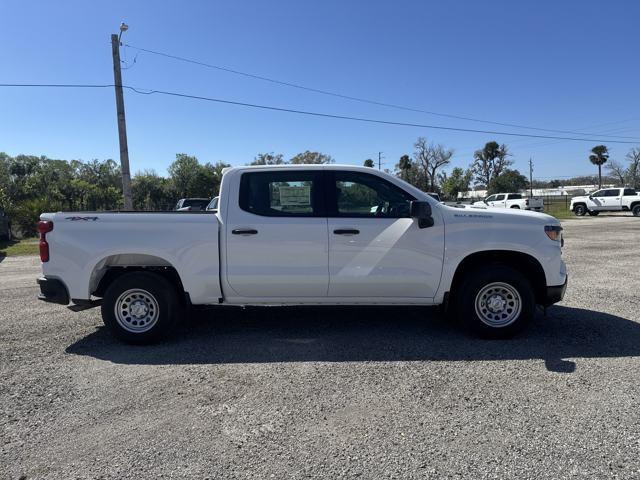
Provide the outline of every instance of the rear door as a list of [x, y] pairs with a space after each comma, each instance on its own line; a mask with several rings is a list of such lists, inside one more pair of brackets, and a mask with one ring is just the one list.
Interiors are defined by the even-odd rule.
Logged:
[[622, 198], [620, 194], [620, 189], [616, 188], [617, 189], [606, 189], [605, 192], [606, 209], [610, 211], [617, 211], [622, 210]]
[[444, 242], [443, 222], [434, 207], [435, 226], [419, 229], [418, 222], [409, 217], [409, 203], [415, 197], [378, 175], [361, 172], [336, 170], [327, 172], [327, 201], [329, 248], [329, 297], [367, 297], [382, 301], [386, 298], [393, 302], [403, 298], [432, 298], [438, 289], [443, 264]]
[[326, 297], [329, 279], [328, 270], [328, 252], [327, 221], [324, 211], [324, 193], [321, 170], [298, 170], [247, 171], [242, 174], [237, 198], [231, 198], [226, 223], [226, 278], [231, 289], [240, 297], [262, 298], [267, 297], [289, 298], [312, 297]]

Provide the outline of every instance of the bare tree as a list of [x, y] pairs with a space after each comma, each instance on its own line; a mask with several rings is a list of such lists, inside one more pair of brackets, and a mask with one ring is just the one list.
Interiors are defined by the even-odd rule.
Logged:
[[429, 144], [425, 137], [419, 137], [414, 144], [415, 149], [414, 154], [414, 164], [417, 168], [419, 186], [428, 191], [435, 191], [437, 184], [437, 174], [439, 169], [449, 164], [454, 152], [450, 149], [446, 149], [441, 145]]
[[514, 162], [507, 158], [511, 156], [505, 144], [499, 145], [496, 141], [492, 141], [485, 144], [484, 148], [474, 153], [474, 161], [471, 167], [472, 171], [477, 183], [488, 185], [496, 177], [503, 173]]
[[606, 167], [610, 175], [617, 179], [620, 187], [624, 187], [626, 182], [627, 171], [624, 165], [619, 162], [615, 160], [610, 160]]
[[634, 188], [640, 188], [640, 148], [633, 148], [627, 153], [626, 157], [630, 164], [627, 170], [627, 181], [628, 185]]

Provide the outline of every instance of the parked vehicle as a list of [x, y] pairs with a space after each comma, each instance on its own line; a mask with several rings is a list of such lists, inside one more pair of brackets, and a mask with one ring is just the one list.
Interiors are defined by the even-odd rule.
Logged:
[[103, 321], [114, 334], [127, 342], [148, 343], [167, 335], [179, 317], [181, 309], [193, 305], [439, 305], [473, 332], [494, 337], [507, 337], [521, 330], [533, 318], [536, 304], [549, 305], [562, 300], [567, 283], [567, 271], [561, 256], [562, 239], [560, 222], [551, 216], [516, 210], [481, 209], [470, 206], [454, 208], [438, 203], [429, 195], [391, 175], [365, 167], [326, 165], [236, 167], [223, 174], [218, 213], [205, 212], [189, 215], [141, 212], [105, 213], [43, 213], [39, 225], [43, 277], [38, 280], [43, 300], [87, 308], [101, 302]]
[[175, 207], [175, 211], [204, 211], [210, 202], [210, 199], [206, 198], [183, 198], [178, 201]]
[[212, 211], [216, 212], [218, 210], [219, 196], [215, 196], [207, 206], [206, 209], [208, 211]]
[[441, 202], [441, 201], [440, 197], [438, 193], [431, 192], [427, 192], [427, 194], [436, 200], [436, 201]]
[[9, 217], [3, 209], [0, 209], [0, 238], [8, 240], [12, 240], [11, 223]]
[[530, 198], [525, 197], [521, 194], [517, 193], [499, 193], [497, 194], [491, 195], [481, 201], [473, 203], [473, 205], [478, 206], [486, 205], [490, 207], [509, 208], [526, 210], [543, 211], [544, 209], [544, 204], [543, 199], [534, 197]]
[[576, 216], [583, 216], [587, 213], [592, 216], [596, 216], [601, 212], [626, 211], [631, 211], [635, 217], [640, 217], [640, 195], [635, 189], [629, 188], [605, 188], [597, 191], [587, 196], [576, 196], [571, 199], [570, 209]]

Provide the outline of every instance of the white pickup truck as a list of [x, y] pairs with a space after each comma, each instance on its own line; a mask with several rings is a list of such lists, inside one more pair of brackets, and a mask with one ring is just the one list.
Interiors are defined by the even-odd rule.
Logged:
[[596, 216], [601, 212], [624, 211], [631, 211], [634, 216], [640, 217], [640, 195], [635, 189], [629, 188], [605, 188], [597, 191], [587, 196], [576, 196], [571, 199], [570, 210], [574, 212], [576, 216], [583, 216], [587, 213], [592, 216]]
[[485, 336], [505, 337], [520, 331], [533, 316], [536, 304], [546, 306], [562, 300], [567, 282], [567, 270], [561, 257], [562, 229], [555, 217], [522, 211], [448, 207], [418, 189], [393, 176], [365, 167], [327, 165], [234, 167], [223, 174], [218, 212], [151, 213], [147, 212], [43, 213], [39, 225], [43, 277], [38, 279], [42, 300], [64, 304], [74, 303], [76, 310], [101, 303], [104, 324], [119, 338], [132, 343], [152, 343], [167, 334], [187, 306], [202, 305], [441, 305], [471, 330]]
[[472, 204], [475, 206], [484, 206], [502, 208], [509, 208], [527, 210], [532, 210], [542, 212], [544, 209], [543, 199], [539, 198], [528, 198], [519, 193], [500, 193], [491, 195], [483, 200]]

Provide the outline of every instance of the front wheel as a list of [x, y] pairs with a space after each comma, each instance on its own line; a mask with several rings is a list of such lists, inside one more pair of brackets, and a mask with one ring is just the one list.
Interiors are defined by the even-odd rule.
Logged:
[[486, 268], [474, 271], [467, 276], [459, 291], [455, 294], [458, 320], [470, 331], [483, 337], [498, 338], [505, 338], [510, 337], [522, 331], [533, 318], [535, 310], [535, 301], [531, 284], [520, 272], [509, 267], [501, 265], [493, 265]]
[[632, 209], [632, 212], [633, 216], [638, 217], [640, 217], [640, 204], [636, 204]]
[[576, 205], [574, 208], [574, 214], [577, 216], [583, 216], [585, 215], [587, 211], [586, 206], [579, 204], [581, 205]]
[[119, 277], [106, 289], [101, 308], [102, 318], [107, 328], [118, 338], [128, 343], [139, 344], [148, 344], [157, 342], [167, 336], [174, 326], [178, 311], [178, 298], [175, 288], [164, 278], [156, 274], [148, 272], [130, 272]]

